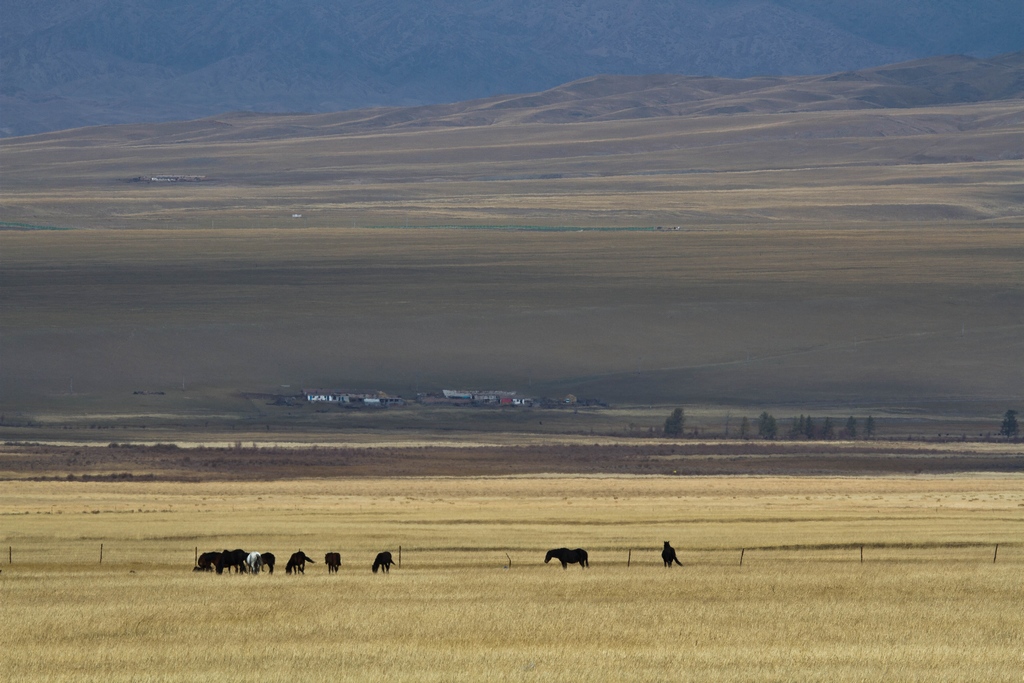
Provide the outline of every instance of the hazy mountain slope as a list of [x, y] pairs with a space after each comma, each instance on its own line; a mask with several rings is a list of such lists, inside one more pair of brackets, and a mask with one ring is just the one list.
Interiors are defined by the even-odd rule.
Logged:
[[726, 76], [827, 73], [952, 51], [988, 55], [1020, 49], [1024, 26], [1018, 2], [999, 0], [972, 3], [911, 0], [848, 3], [795, 0], [638, 0], [627, 5], [612, 0], [492, 2], [461, 0], [401, 0], [385, 5], [365, 0], [337, 4], [303, 0], [269, 0], [255, 4], [224, 0], [164, 3], [153, 0], [45, 0], [36, 4], [2, 0], [0, 134], [15, 135], [90, 124], [194, 118], [230, 110], [281, 111], [332, 111], [377, 105], [403, 105], [462, 100], [504, 93], [535, 91], [596, 74], [677, 73]]
[[[958, 56], [948, 56], [820, 76], [761, 77], [740, 79], [662, 75], [638, 76], [596, 76], [561, 85], [543, 92], [500, 96], [445, 104], [392, 108], [374, 108], [318, 114], [282, 115], [226, 114], [211, 120], [139, 126], [132, 135], [153, 142], [205, 139], [238, 141], [349, 134], [387, 130], [549, 123], [569, 123], [748, 113], [763, 114], [893, 108], [900, 109], [1024, 98], [1024, 51], [987, 60]], [[114, 138], [120, 139], [123, 133], [113, 131]], [[91, 139], [97, 133], [82, 131]]]

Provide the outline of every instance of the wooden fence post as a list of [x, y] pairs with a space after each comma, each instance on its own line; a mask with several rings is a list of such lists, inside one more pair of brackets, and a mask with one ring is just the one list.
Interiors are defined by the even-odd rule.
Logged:
[[400, 569], [402, 565], [402, 548], [400, 544], [398, 551], [398, 565]]
[[631, 564], [631, 549], [629, 549], [627, 559], [627, 568], [629, 568]]
[[100, 550], [100, 552], [99, 563], [102, 564], [103, 558], [103, 543], [101, 543]]
[[195, 565], [198, 566], [198, 547], [196, 547], [195, 550]]
[[999, 544], [996, 544], [993, 559], [993, 564], [995, 564], [997, 559]]
[[864, 560], [863, 555], [864, 546], [862, 544], [860, 547], [860, 563], [863, 563]]
[[740, 566], [744, 565], [743, 564], [743, 560], [745, 552], [745, 549], [741, 549]]
[[512, 561], [510, 556], [507, 552], [506, 555], [508, 562], [508, 569], [511, 569], [512, 563]]
[[9, 564], [12, 564], [13, 556], [13, 546], [9, 546]]

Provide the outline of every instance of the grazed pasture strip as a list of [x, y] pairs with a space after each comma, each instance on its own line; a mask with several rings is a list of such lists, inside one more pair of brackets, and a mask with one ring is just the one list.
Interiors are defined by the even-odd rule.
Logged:
[[73, 479], [114, 481], [134, 479], [172, 481], [292, 479], [298, 477], [455, 476], [500, 476], [554, 473], [700, 476], [773, 474], [822, 475], [929, 474], [965, 472], [1024, 472], [1024, 456], [1011, 445], [1002, 452], [971, 452], [966, 445], [961, 452], [917, 447], [911, 448], [891, 443], [845, 444], [817, 443], [739, 443], [665, 444], [653, 442], [649, 445], [551, 445], [547, 446], [444, 448], [373, 448], [299, 447], [181, 448], [166, 445], [144, 446], [127, 444], [111, 447], [5, 446], [0, 451], [0, 479]]

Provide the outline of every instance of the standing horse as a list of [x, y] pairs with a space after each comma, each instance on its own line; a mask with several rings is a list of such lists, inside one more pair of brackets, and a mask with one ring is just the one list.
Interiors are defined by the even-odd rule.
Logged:
[[266, 552], [261, 554], [262, 563], [268, 570], [271, 575], [274, 571], [274, 567], [276, 560], [274, 554], [269, 552]]
[[664, 547], [661, 554], [665, 567], [668, 568], [672, 566], [673, 562], [678, 565], [682, 566], [680, 561], [679, 561], [675, 550], [668, 541], [664, 541]]
[[325, 563], [330, 573], [337, 573], [341, 563], [341, 558], [340, 553], [334, 552], [325, 553]]
[[246, 559], [246, 565], [250, 573], [255, 574], [259, 574], [262, 569], [262, 558], [260, 553], [256, 552], [250, 552]]
[[237, 549], [233, 551], [224, 550], [221, 555], [216, 564], [216, 574], [222, 574], [224, 568], [228, 568], [235, 567], [237, 572], [246, 572], [246, 567], [245, 562], [248, 556], [247, 552], [241, 549]]
[[383, 568], [384, 573], [389, 573], [390, 567], [394, 563], [391, 552], [385, 552], [378, 553], [372, 566], [373, 573], [377, 573], [378, 569]]
[[286, 566], [286, 574], [299, 573], [305, 574], [304, 573], [305, 562], [316, 563], [301, 551], [292, 554]]
[[556, 559], [560, 561], [563, 569], [566, 569], [568, 564], [573, 564], [577, 563], [581, 565], [581, 568], [589, 568], [588, 553], [584, 550], [579, 548], [572, 550], [564, 548], [553, 549], [548, 551], [545, 558], [545, 563], [549, 563], [551, 559]]

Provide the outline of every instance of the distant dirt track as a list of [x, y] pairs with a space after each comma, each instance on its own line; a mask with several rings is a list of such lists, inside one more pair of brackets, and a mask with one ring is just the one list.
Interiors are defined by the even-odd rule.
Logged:
[[0, 448], [0, 479], [40, 480], [47, 479], [197, 481], [250, 481], [307, 478], [360, 478], [364, 477], [573, 475], [676, 475], [681, 476], [750, 475], [835, 476], [968, 473], [1024, 473], [1024, 450], [1018, 444], [996, 449], [977, 444], [964, 444], [962, 451], [944, 444], [932, 448], [893, 442], [845, 443], [786, 443], [740, 442], [669, 444], [653, 442], [649, 445], [544, 445], [516, 446], [348, 448], [337, 447], [181, 448], [170, 445], [57, 446], [8, 444]]

